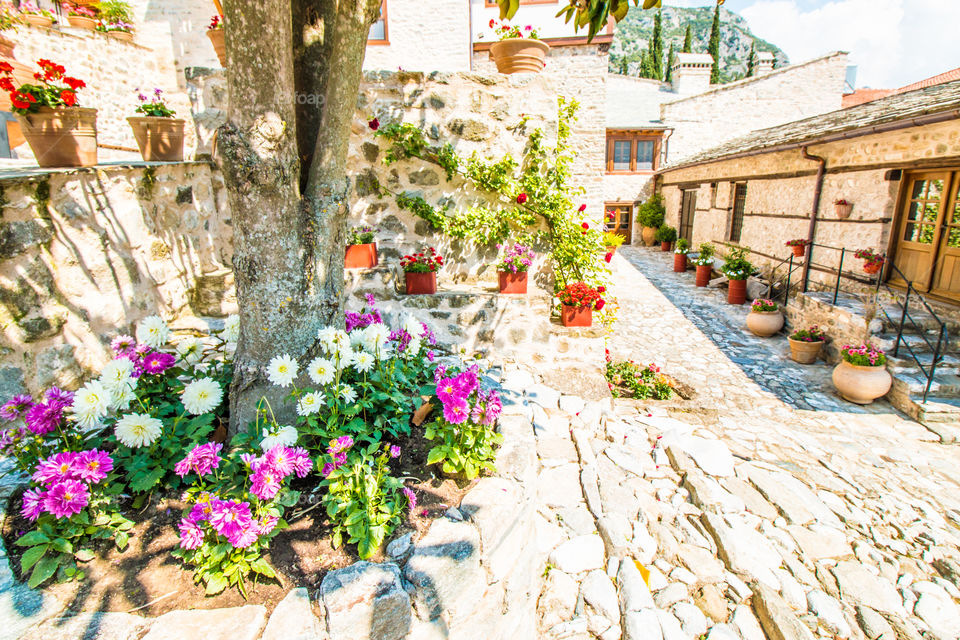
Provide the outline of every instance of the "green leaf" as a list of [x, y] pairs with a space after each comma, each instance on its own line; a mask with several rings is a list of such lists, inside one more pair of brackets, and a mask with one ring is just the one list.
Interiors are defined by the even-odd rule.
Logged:
[[87, 562], [91, 561], [94, 557], [94, 553], [89, 549], [79, 549], [74, 553], [74, 557], [77, 561], [82, 562]]
[[153, 469], [145, 473], [138, 474], [131, 479], [129, 485], [132, 492], [139, 493], [143, 493], [147, 491], [157, 484], [160, 479], [165, 475], [166, 469], [162, 466]]
[[45, 554], [48, 548], [48, 545], [37, 545], [27, 550], [21, 558], [21, 572], [24, 574]]
[[208, 579], [206, 583], [205, 590], [206, 595], [215, 595], [221, 593], [228, 585], [227, 579], [223, 575], [217, 574], [213, 574]]
[[61, 555], [44, 557], [34, 565], [33, 571], [28, 582], [28, 586], [34, 589], [55, 574], [60, 563]]
[[115, 545], [118, 550], [123, 551], [127, 548], [128, 544], [129, 536], [126, 532], [122, 531], [118, 531], [116, 535], [115, 540]]
[[443, 449], [440, 447], [435, 447], [428, 452], [427, 465], [439, 463], [444, 460], [445, 456]]
[[32, 546], [40, 544], [49, 543], [51, 539], [46, 535], [36, 530], [27, 533], [14, 542], [19, 546]]
[[250, 569], [255, 572], [270, 578], [275, 578], [276, 574], [274, 570], [266, 560], [267, 559], [260, 557], [250, 565]]
[[62, 538], [55, 538], [50, 544], [51, 547], [62, 553], [73, 555], [73, 546], [71, 542]]

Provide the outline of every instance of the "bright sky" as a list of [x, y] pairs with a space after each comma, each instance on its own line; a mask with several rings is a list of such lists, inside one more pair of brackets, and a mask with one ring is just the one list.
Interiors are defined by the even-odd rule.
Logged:
[[[835, 50], [850, 51], [850, 62], [858, 67], [857, 87], [896, 88], [960, 66], [960, 0], [727, 0], [724, 6], [747, 19], [754, 34], [782, 48], [794, 63], [805, 61]], [[711, 0], [664, 0], [664, 6], [713, 6]]]

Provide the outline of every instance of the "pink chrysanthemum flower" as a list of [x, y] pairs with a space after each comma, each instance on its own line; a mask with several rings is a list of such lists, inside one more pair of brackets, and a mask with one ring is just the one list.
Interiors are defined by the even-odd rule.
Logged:
[[252, 520], [250, 506], [247, 502], [228, 501], [216, 499], [212, 501], [212, 513], [210, 519], [210, 524], [218, 534], [230, 538], [238, 535], [245, 529], [250, 527]]
[[75, 460], [74, 464], [77, 474], [81, 480], [91, 483], [97, 483], [104, 479], [113, 468], [113, 461], [109, 454], [103, 451], [93, 449], [80, 453]]
[[89, 490], [86, 484], [77, 480], [64, 480], [53, 485], [47, 492], [44, 498], [44, 509], [58, 518], [68, 517], [77, 514], [85, 508], [89, 501]]
[[236, 548], [246, 548], [258, 540], [257, 526], [255, 523], [251, 522], [248, 526], [243, 527], [231, 535], [228, 536], [228, 542]]
[[262, 500], [269, 500], [275, 497], [280, 489], [280, 483], [281, 477], [273, 469], [265, 465], [251, 476], [251, 486], [250, 491], [255, 495]]
[[15, 396], [0, 407], [0, 416], [8, 421], [13, 421], [23, 417], [26, 413], [34, 404], [31, 396], [25, 394], [21, 394]]
[[33, 480], [41, 484], [47, 485], [65, 480], [74, 480], [79, 478], [78, 470], [74, 467], [78, 454], [74, 452], [61, 452], [43, 460], [38, 464], [32, 477]]
[[116, 357], [128, 355], [135, 353], [136, 346], [136, 340], [132, 337], [128, 335], [120, 335], [111, 340], [111, 347]]
[[443, 410], [444, 418], [452, 424], [461, 424], [466, 421], [469, 413], [469, 406], [465, 400], [459, 399], [455, 401], [444, 404]]
[[294, 458], [293, 469], [298, 478], [305, 478], [313, 468], [313, 462], [305, 448], [297, 448], [292, 450]]
[[265, 516], [255, 521], [255, 527], [258, 535], [265, 535], [271, 532], [276, 526], [279, 520], [274, 516]]
[[264, 454], [263, 461], [265, 466], [270, 468], [273, 472], [281, 478], [291, 474], [293, 472], [295, 457], [292, 451], [283, 445], [278, 445], [273, 447]]
[[144, 357], [142, 361], [142, 367], [144, 372], [151, 375], [156, 375], [164, 372], [175, 364], [176, 358], [171, 354], [160, 352], [153, 352]]
[[30, 521], [34, 521], [43, 513], [44, 509], [43, 505], [46, 494], [42, 489], [34, 488], [23, 493], [21, 514]]
[[412, 490], [407, 487], [404, 487], [401, 489], [408, 501], [409, 510], [412, 512], [416, 507], [417, 503], [417, 499], [416, 495]]
[[199, 548], [203, 543], [205, 535], [201, 526], [195, 522], [189, 519], [182, 519], [178, 527], [180, 532], [180, 548], [191, 550]]

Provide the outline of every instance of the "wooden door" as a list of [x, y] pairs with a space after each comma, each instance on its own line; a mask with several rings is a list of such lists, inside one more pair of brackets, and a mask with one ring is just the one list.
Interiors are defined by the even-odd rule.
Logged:
[[941, 217], [937, 254], [934, 265], [931, 293], [945, 297], [960, 299], [960, 172], [953, 172], [942, 201], [945, 205]]
[[[951, 176], [950, 172], [920, 172], [907, 174], [907, 187], [901, 209], [894, 263], [898, 270], [920, 291], [929, 291], [934, 282], [934, 266], [937, 260], [942, 221]], [[890, 278], [893, 283], [905, 284], [902, 277], [895, 272]]]
[[680, 217], [679, 237], [687, 240], [692, 246], [697, 194], [697, 190], [684, 190], [682, 193], [682, 199]]
[[605, 229], [618, 234], [625, 238], [624, 245], [630, 245], [632, 242], [632, 212], [633, 208], [632, 204], [607, 203], [605, 208], [607, 213], [605, 221]]

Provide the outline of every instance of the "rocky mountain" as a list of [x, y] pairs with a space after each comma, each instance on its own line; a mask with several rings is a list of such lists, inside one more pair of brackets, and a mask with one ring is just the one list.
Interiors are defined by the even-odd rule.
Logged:
[[[743, 77], [746, 73], [747, 61], [752, 42], [758, 51], [769, 51], [776, 55], [777, 67], [789, 63], [786, 54], [778, 47], [753, 35], [746, 20], [738, 14], [721, 8], [721, 38], [720, 43], [721, 65], [721, 82], [728, 82]], [[625, 63], [627, 75], [638, 75], [643, 50], [648, 47], [648, 41], [652, 34], [655, 12], [633, 10], [617, 25], [609, 57], [609, 68], [612, 73], [623, 73]], [[664, 7], [662, 11], [665, 56], [672, 42], [677, 52], [681, 51], [687, 24], [692, 27], [692, 52], [707, 52], [713, 16], [713, 6], [690, 8]]]

